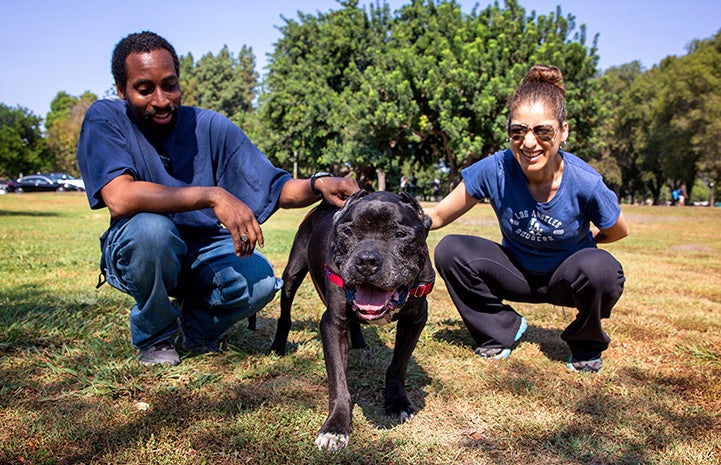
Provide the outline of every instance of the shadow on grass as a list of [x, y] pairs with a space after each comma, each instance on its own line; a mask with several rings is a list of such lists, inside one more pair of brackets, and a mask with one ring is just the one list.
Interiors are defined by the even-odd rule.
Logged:
[[[139, 367], [128, 348], [127, 314], [107, 314], [101, 303], [59, 306], [60, 297], [32, 286], [16, 289], [10, 298], [17, 306], [0, 305], [0, 319], [5, 333], [15, 331], [14, 336], [3, 340], [2, 352], [16, 362], [2, 364], [3, 388], [0, 403], [7, 412], [18, 412], [19, 417], [13, 422], [9, 416], [0, 437], [8, 446], [0, 449], [0, 463], [115, 463], [143, 451], [151, 458], [172, 455], [176, 447], [189, 447], [189, 453], [213, 456], [212, 463], [257, 463], [273, 449], [277, 457], [287, 457], [290, 463], [333, 463], [339, 455], [326, 454], [327, 459], [316, 460], [313, 441], [322, 421], [314, 416], [311, 423], [302, 417], [314, 414], [327, 401], [319, 399], [317, 357], [299, 353], [280, 358], [265, 358], [271, 342], [265, 333], [274, 331], [275, 319], [259, 318], [260, 334], [242, 328], [234, 330], [233, 343], [236, 348], [218, 357], [185, 361], [178, 367]], [[365, 328], [369, 350], [351, 352], [348, 379], [353, 398], [370, 422], [384, 429], [393, 426], [384, 414], [382, 394], [385, 367], [393, 355], [373, 329]], [[414, 384], [408, 388], [417, 408], [422, 406], [421, 386], [418, 380], [431, 381], [413, 361], [408, 373]], [[316, 328], [309, 341], [320, 344], [317, 321], [305, 320], [300, 325]], [[356, 450], [341, 455], [356, 457], [378, 452]], [[149, 409], [133, 411], [136, 400], [147, 402]], [[247, 365], [240, 376], [234, 375], [234, 366]], [[118, 308], [128, 302], [113, 302]], [[367, 463], [383, 463], [380, 458]], [[176, 443], [180, 435], [187, 439]]]
[[[383, 393], [385, 386], [385, 374], [393, 356], [393, 349], [389, 345], [394, 346], [396, 322], [381, 327], [365, 325], [360, 326], [368, 347], [364, 349], [351, 349], [349, 353], [347, 379], [349, 391], [354, 405], [358, 405], [369, 422], [379, 429], [387, 429], [399, 424], [399, 420], [385, 415]], [[242, 350], [257, 354], [267, 353], [270, 348], [269, 341], [274, 336], [277, 320], [258, 316], [256, 333], [248, 335], [246, 331], [240, 338], [233, 336], [233, 344]], [[409, 399], [416, 412], [424, 407], [425, 387], [431, 383], [431, 379], [412, 356], [407, 370], [405, 387]], [[302, 331], [311, 335], [298, 342], [293, 342], [292, 337], [288, 339], [285, 357], [294, 357], [300, 346], [312, 342], [320, 346], [320, 314], [318, 319], [304, 318], [293, 321], [291, 331]], [[324, 394], [327, 401], [327, 389]]]
[[[349, 390], [354, 403], [360, 407], [367, 420], [377, 429], [389, 429], [401, 424], [400, 419], [396, 417], [390, 417], [385, 414], [384, 400], [385, 374], [393, 356], [393, 348], [387, 345], [395, 346], [395, 323], [391, 323], [391, 327], [363, 326], [363, 333], [368, 345], [367, 349], [355, 349], [350, 351], [348, 362], [348, 371], [347, 376]], [[425, 370], [416, 362], [415, 357], [411, 355], [406, 376], [405, 389], [410, 402], [416, 413], [425, 408], [425, 387], [429, 385], [432, 380]]]
[[[529, 323], [528, 329], [518, 343], [530, 342], [537, 344], [544, 355], [551, 360], [558, 361], [564, 361], [568, 358], [570, 351], [564, 341], [560, 338], [561, 330], [538, 327]], [[447, 319], [439, 323], [444, 326], [433, 333], [433, 339], [454, 345], [467, 347], [472, 351], [476, 347], [475, 343], [467, 329], [460, 319], [457, 320]]]
[[[316, 353], [294, 349], [287, 357], [266, 357], [275, 328], [275, 319], [260, 317], [255, 334], [241, 327], [233, 333], [232, 343], [239, 348], [217, 358], [190, 360], [175, 368], [141, 368], [134, 362], [128, 340], [127, 314], [120, 311], [128, 302], [118, 296], [87, 301], [70, 298], [36, 286], [14, 288], [0, 303], [0, 321], [2, 362], [0, 404], [3, 408], [0, 463], [168, 463], [159, 457], [185, 457], [184, 463], [348, 463], [381, 464], [391, 459], [400, 465], [411, 465], [415, 461], [395, 452], [404, 441], [390, 438], [362, 443], [351, 436], [351, 446], [338, 454], [319, 453], [312, 443], [327, 408], [324, 370]], [[556, 373], [540, 376], [536, 365], [518, 363], [487, 371], [481, 381], [488, 389], [473, 396], [507, 394], [517, 399], [519, 409], [548, 402], [557, 419], [528, 426], [544, 413], [522, 415], [517, 423], [505, 424], [474, 434], [457, 434], [457, 447], [481, 462], [509, 463], [509, 453], [524, 458], [515, 463], [595, 463], [613, 465], [658, 462], [658, 453], [673, 444], [702, 440], [721, 428], [719, 414], [697, 408], [683, 408], [679, 391], [704, 382], [696, 372], [665, 375], [639, 367], [624, 368], [602, 377]], [[383, 412], [384, 373], [392, 355], [393, 327], [363, 327], [370, 349], [350, 351], [348, 381], [353, 400], [370, 424], [381, 430], [398, 425]], [[425, 388], [433, 382], [425, 371], [412, 359], [406, 383], [410, 399], [418, 410], [425, 407]], [[523, 340], [537, 343], [550, 359], [563, 350], [558, 331], [531, 326]], [[439, 341], [471, 347], [471, 339], [461, 321], [449, 319], [432, 336]], [[303, 343], [320, 345], [318, 320], [309, 317], [293, 324], [305, 331]], [[134, 409], [138, 400], [149, 403], [148, 410]]]
[[84, 334], [78, 334], [78, 330], [82, 331], [84, 315], [90, 314], [90, 303], [73, 302], [71, 297], [69, 301], [67, 296], [61, 296], [49, 291], [42, 286], [34, 283], [20, 285], [7, 292], [6, 297], [0, 304], [0, 332], [4, 335], [0, 340], [0, 351], [18, 350], [31, 347], [36, 348], [59, 345], [65, 342], [65, 336], [73, 337]]
[[43, 211], [23, 211], [1, 210], [0, 208], [0, 217], [6, 216], [7, 217], [59, 217], [64, 216], [57, 212]]
[[[31, 410], [34, 425], [43, 425], [35, 442], [42, 437], [43, 449], [62, 460], [44, 463], [130, 463], [122, 460], [144, 453], [149, 455], [150, 462], [140, 459], [131, 463], [168, 463], [159, 458], [165, 456], [199, 454], [212, 451], [211, 455], [221, 454], [237, 459], [239, 453], [244, 457], [263, 456], [263, 447], [269, 447], [268, 436], [257, 442], [253, 442], [254, 437], [260, 440], [261, 427], [257, 425], [249, 431], [237, 431], [234, 426], [245, 416], [253, 416], [264, 401], [256, 395], [262, 388], [259, 380], [249, 383], [220, 383], [212, 389], [190, 389], [185, 387], [156, 390], [138, 394], [148, 406], [147, 410], [130, 411], [131, 406], [118, 408], [115, 402], [106, 400], [100, 403], [77, 398], [61, 398], [29, 403], [25, 407]], [[32, 463], [42, 463], [42, 450], [31, 451], [26, 445], [22, 455]], [[23, 463], [27, 460], [16, 461], [0, 453], [0, 463]], [[173, 376], [173, 369], [156, 369], [157, 376]], [[250, 463], [245, 460], [235, 461], [209, 461], [208, 463]], [[62, 429], [51, 427], [60, 419], [66, 424]], [[268, 419], [266, 432], [273, 428], [273, 419]], [[183, 440], [175, 442], [182, 435]]]
[[[705, 438], [712, 438], [721, 426], [721, 420], [717, 413], [694, 408], [682, 408], [658, 395], [660, 385], [690, 385], [700, 381], [692, 374], [680, 375], [671, 381], [662, 376], [640, 371], [633, 373], [623, 370], [611, 378], [593, 374], [567, 374], [575, 379], [569, 382], [562, 398], [558, 398], [558, 389], [555, 382], [539, 382], [537, 369], [516, 363], [511, 370], [506, 370], [493, 382], [492, 389], [513, 395], [538, 399], [546, 399], [546, 403], [569, 411], [564, 420], [537, 427], [512, 427], [511, 434], [503, 428], [483, 434], [470, 434], [461, 441], [462, 447], [490, 452], [491, 458], [507, 457], [503, 452], [511, 449], [524, 451], [529, 454], [542, 449], [545, 463], [624, 465], [656, 463], [700, 463], [687, 456], [689, 461], [679, 460], [659, 461], [659, 451], [673, 451], [675, 447], [690, 443], [701, 444]], [[619, 396], [617, 390], [629, 390], [625, 396]], [[543, 415], [544, 408], [540, 407], [536, 415]], [[702, 463], [716, 463], [710, 455], [710, 460]]]
[[[541, 463], [595, 464], [618, 465], [646, 463], [658, 463], [659, 451], [673, 449], [673, 444], [703, 443], [704, 437], [714, 437], [715, 432], [721, 430], [721, 416], [714, 412], [696, 408], [683, 408], [682, 396], [675, 396], [674, 392], [691, 391], [693, 386], [705, 382], [702, 374], [690, 372], [669, 377], [640, 367], [623, 368], [610, 375], [563, 373], [570, 378], [560, 398], [558, 388], [559, 378], [554, 374], [539, 376], [537, 364], [512, 363], [512, 368], [501, 368], [509, 365], [498, 365], [488, 372], [483, 384], [485, 390], [494, 394], [501, 393], [521, 399], [516, 408], [523, 409], [522, 405], [550, 404], [549, 411], [567, 409], [571, 414], [561, 421], [529, 427], [527, 417], [522, 425], [504, 425], [500, 428], [467, 433], [460, 440], [460, 445], [486, 455], [491, 462], [508, 463], [508, 450], [521, 451], [531, 457], [543, 450]], [[519, 343], [535, 343], [549, 360], [565, 361], [571, 351], [560, 337], [562, 330], [530, 326]], [[474, 342], [461, 320], [447, 319], [438, 323], [440, 327], [432, 336], [435, 340], [473, 350]], [[530, 458], [516, 459], [527, 464]], [[544, 408], [534, 414], [542, 417]]]

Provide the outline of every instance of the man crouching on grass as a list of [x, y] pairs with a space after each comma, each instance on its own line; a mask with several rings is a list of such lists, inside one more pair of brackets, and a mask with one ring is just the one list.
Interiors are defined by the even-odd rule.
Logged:
[[283, 282], [275, 277], [271, 264], [255, 248], [265, 245], [260, 225], [279, 208], [304, 208], [323, 197], [339, 207], [358, 187], [354, 180], [318, 173], [309, 179], [292, 179], [288, 173], [273, 166], [238, 127], [219, 113], [181, 105], [178, 58], [173, 47], [163, 38], [149, 31], [128, 35], [116, 45], [112, 58], [112, 73], [120, 100], [99, 100], [90, 107], [83, 122], [77, 155], [91, 209], [108, 208], [111, 217], [109, 229], [101, 236], [101, 269], [109, 284], [136, 299], [130, 315], [131, 342], [138, 351], [138, 360], [145, 365], [181, 363], [175, 346], [182, 341], [185, 349], [197, 353], [219, 351], [218, 338], [238, 321], [255, 314], [271, 300]]

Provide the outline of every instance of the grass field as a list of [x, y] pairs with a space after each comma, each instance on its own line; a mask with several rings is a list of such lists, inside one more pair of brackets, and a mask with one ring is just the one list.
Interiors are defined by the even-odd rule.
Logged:
[[[394, 326], [366, 328], [370, 349], [350, 353], [349, 381], [354, 401], [354, 430], [348, 449], [334, 454], [316, 450], [313, 440], [327, 413], [327, 389], [318, 326], [322, 309], [309, 281], [301, 288], [296, 303], [289, 356], [267, 356], [279, 311], [278, 298], [259, 314], [257, 331], [251, 333], [242, 322], [229, 335], [229, 349], [220, 355], [185, 358], [179, 367], [141, 367], [135, 362], [128, 329], [129, 298], [106, 285], [97, 290], [98, 237], [108, 224], [107, 211], [90, 212], [83, 194], [11, 194], [0, 196], [0, 464], [552, 464], [721, 464], [721, 209], [623, 206], [632, 231], [628, 239], [606, 246], [623, 264], [627, 275], [626, 291], [604, 327], [612, 338], [601, 375], [568, 373], [563, 362], [569, 352], [558, 336], [574, 316], [573, 309], [541, 305], [516, 305], [531, 327], [507, 361], [487, 362], [473, 355], [471, 341], [440, 280], [430, 299], [430, 316], [410, 366], [406, 389], [418, 411], [413, 421], [401, 425], [383, 416], [383, 375], [392, 351]], [[280, 211], [264, 226], [265, 252], [281, 274], [293, 234], [305, 211]], [[431, 249], [443, 235], [453, 232], [480, 234], [497, 240], [499, 235], [491, 209], [483, 204], [452, 225], [429, 236]]]

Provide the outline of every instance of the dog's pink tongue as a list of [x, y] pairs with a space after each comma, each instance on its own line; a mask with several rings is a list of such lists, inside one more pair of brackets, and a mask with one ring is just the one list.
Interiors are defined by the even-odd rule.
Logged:
[[358, 286], [355, 293], [355, 304], [362, 312], [367, 313], [376, 314], [384, 311], [388, 302], [392, 295], [393, 291], [387, 291], [374, 286]]

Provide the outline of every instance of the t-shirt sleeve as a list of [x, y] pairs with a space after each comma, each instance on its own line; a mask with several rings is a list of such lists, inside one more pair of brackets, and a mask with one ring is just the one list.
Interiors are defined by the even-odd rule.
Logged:
[[228, 148], [218, 174], [218, 185], [229, 191], [252, 209], [259, 223], [263, 223], [278, 209], [280, 194], [284, 185], [291, 177], [287, 171], [275, 167], [268, 159], [249, 139], [240, 129], [234, 126], [228, 129]]
[[497, 190], [498, 178], [503, 168], [499, 165], [498, 154], [494, 154], [478, 161], [463, 170], [461, 174], [466, 185], [467, 193], [477, 200], [490, 199]]
[[601, 177], [599, 177], [596, 185], [589, 200], [587, 207], [587, 216], [598, 228], [603, 229], [612, 227], [617, 221], [621, 213], [621, 209], [616, 194], [606, 186]]
[[105, 185], [117, 176], [127, 173], [136, 174], [133, 158], [128, 145], [128, 140], [122, 133], [116, 122], [118, 118], [113, 114], [117, 111], [103, 101], [97, 101], [89, 108], [82, 125], [76, 154], [78, 163], [86, 189], [86, 193], [91, 209], [97, 209], [106, 207], [99, 192]]

